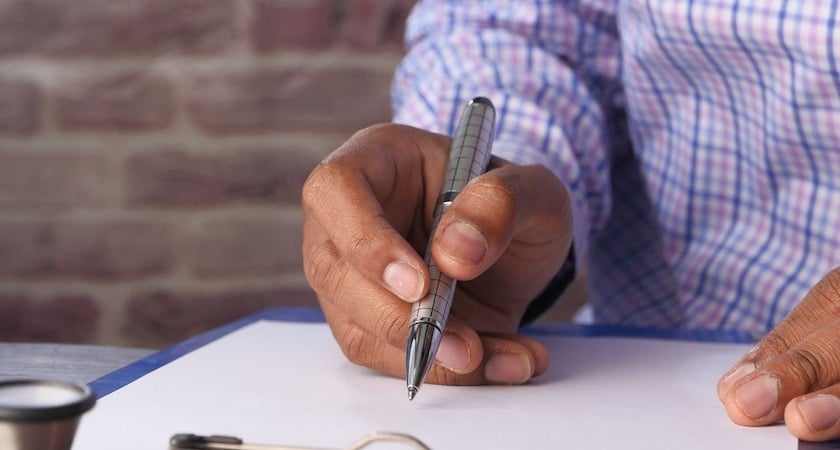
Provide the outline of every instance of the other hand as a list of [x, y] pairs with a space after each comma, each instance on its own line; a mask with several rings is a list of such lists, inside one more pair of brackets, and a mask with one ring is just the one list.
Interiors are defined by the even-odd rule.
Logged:
[[783, 321], [742, 358], [718, 383], [718, 394], [732, 420], [740, 425], [757, 426], [776, 423], [783, 418], [790, 431], [797, 437], [805, 440], [822, 441], [840, 438], [840, 267], [823, 278]]

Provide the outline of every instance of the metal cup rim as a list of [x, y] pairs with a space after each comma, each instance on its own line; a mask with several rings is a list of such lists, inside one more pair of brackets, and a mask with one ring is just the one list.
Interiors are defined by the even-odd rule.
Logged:
[[6, 406], [0, 405], [0, 421], [27, 422], [36, 422], [62, 420], [76, 418], [90, 410], [96, 404], [96, 398], [93, 392], [88, 386], [60, 380], [38, 379], [17, 379], [0, 381], [0, 389], [12, 386], [35, 385], [48, 385], [75, 390], [79, 394], [78, 399], [71, 402], [53, 406]]

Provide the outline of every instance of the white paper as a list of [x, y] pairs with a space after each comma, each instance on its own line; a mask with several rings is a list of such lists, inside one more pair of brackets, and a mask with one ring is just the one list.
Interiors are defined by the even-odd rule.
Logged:
[[795, 449], [797, 442], [782, 425], [762, 428], [743, 428], [730, 422], [714, 391], [717, 379], [748, 348], [742, 345], [619, 338], [541, 337], [551, 351], [552, 363], [548, 373], [523, 386], [455, 387], [424, 385], [413, 403], [407, 400], [405, 382], [352, 365], [342, 355], [325, 324], [258, 321], [186, 355], [101, 399], [93, 410], [82, 419], [74, 450], [146, 450], [167, 448], [170, 436], [177, 433], [234, 435], [252, 443], [340, 448], [375, 430], [413, 434], [434, 449], [663, 449]]

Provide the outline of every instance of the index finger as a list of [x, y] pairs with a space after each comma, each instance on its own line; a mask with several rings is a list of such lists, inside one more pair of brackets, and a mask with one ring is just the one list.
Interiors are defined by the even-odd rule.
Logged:
[[[440, 153], [445, 157], [446, 139], [408, 127], [393, 125], [370, 127], [358, 133], [322, 162], [310, 175], [304, 184], [302, 195], [304, 214], [318, 223], [328, 234], [339, 253], [353, 265], [361, 275], [385, 287], [405, 301], [416, 301], [427, 291], [428, 271], [423, 260], [404, 236], [414, 236], [420, 243], [426, 236], [416, 229], [424, 216], [428, 181], [424, 179], [427, 165], [436, 163], [434, 155]], [[440, 165], [446, 164], [442, 158]]]

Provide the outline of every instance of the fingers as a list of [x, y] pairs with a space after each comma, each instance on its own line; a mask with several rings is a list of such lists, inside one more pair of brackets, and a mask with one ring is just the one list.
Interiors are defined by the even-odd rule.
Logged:
[[[546, 371], [549, 363], [548, 353], [544, 346], [537, 341], [525, 336], [506, 334], [484, 334], [479, 337], [482, 351], [476, 359], [476, 367], [469, 372], [452, 370], [439, 361], [432, 367], [425, 382], [433, 384], [462, 385], [505, 384], [512, 385], [525, 383]], [[444, 342], [440, 344], [443, 350]]]
[[[305, 251], [310, 257], [319, 261], [311, 263], [313, 274], [323, 280], [324, 290], [318, 293], [318, 300], [336, 339], [348, 359], [355, 363], [396, 375], [404, 369], [407, 332], [409, 326], [411, 305], [390, 296], [382, 287], [359, 276], [350, 262], [342, 258], [330, 240], [322, 232], [320, 241], [313, 238], [305, 239], [315, 248]], [[456, 374], [467, 374], [476, 370], [481, 363], [484, 355], [481, 339], [473, 329], [456, 316], [450, 316], [438, 355], [441, 366]], [[306, 230], [318, 230], [316, 224]], [[540, 362], [547, 358], [539, 357]]]
[[792, 345], [805, 339], [814, 331], [840, 317], [840, 295], [838, 289], [840, 285], [840, 270], [834, 270], [812, 289], [806, 296], [774, 330], [766, 336], [737, 363], [733, 367], [720, 381], [718, 385], [718, 395], [722, 399], [732, 383], [756, 367], [759, 367], [787, 351]]
[[[419, 233], [411, 229], [418, 214], [422, 215], [425, 208], [425, 172], [443, 172], [444, 160], [436, 161], [434, 155], [445, 157], [446, 138], [407, 127], [391, 125], [370, 128], [356, 134], [314, 170], [303, 185], [302, 204], [306, 221], [303, 229], [318, 224], [320, 232], [325, 233], [341, 255], [357, 268], [360, 275], [380, 284], [406, 301], [416, 301], [427, 291], [428, 272], [422, 259], [404, 237]], [[414, 142], [418, 147], [427, 148], [425, 152], [396, 148], [403, 142]], [[317, 277], [309, 275], [309, 281], [318, 287], [323, 281]], [[307, 274], [312, 274], [313, 267], [305, 264]], [[316, 234], [310, 232], [305, 235], [305, 239]], [[426, 166], [440, 166], [433, 170]], [[305, 253], [313, 247], [304, 248]]]
[[721, 379], [718, 385], [718, 393], [731, 419], [738, 424], [751, 426], [771, 424], [784, 418], [793, 434], [802, 439], [821, 440], [840, 438], [840, 402], [837, 398], [840, 380], [840, 353], [837, 348], [840, 341], [840, 317], [837, 306], [840, 302], [837, 280], [839, 272], [835, 270], [819, 283], [781, 324], [763, 339]]
[[814, 331], [840, 318], [840, 267], [831, 272], [819, 282], [774, 330], [766, 336], [737, 363], [727, 373], [720, 381], [718, 385], [718, 395], [722, 400], [732, 383], [756, 367], [759, 367], [787, 351], [796, 343], [804, 340]]
[[773, 423], [781, 419], [784, 413], [785, 405], [796, 396], [824, 388], [840, 382], [840, 355], [835, 351], [840, 333], [840, 320], [822, 328], [801, 342], [793, 346], [787, 351], [764, 363], [734, 382], [730, 390], [724, 394], [724, 402], [731, 418], [737, 423], [744, 425], [761, 425]]
[[[468, 345], [461, 335], [464, 330], [452, 331], [448, 328], [442, 342], [438, 355], [443, 356], [448, 352], [447, 346], [470, 346], [470, 350], [458, 349], [453, 353], [460, 355], [466, 353], [472, 355], [464, 367], [450, 368], [439, 360], [429, 371], [425, 382], [431, 384], [462, 385], [506, 384], [522, 384], [546, 371], [549, 363], [548, 351], [539, 342], [524, 336], [492, 334], [476, 338], [477, 346]], [[397, 345], [388, 342], [369, 332], [351, 320], [333, 305], [328, 305], [324, 311], [343, 352], [350, 362], [397, 377], [405, 377], [405, 344], [404, 339]]]
[[[405, 349], [411, 305], [390, 296], [379, 286], [358, 276], [350, 263], [340, 257], [328, 239], [324, 238], [320, 243], [312, 244], [319, 248], [308, 252], [321, 261], [316, 272], [324, 271], [325, 284], [341, 291], [341, 297], [336, 297], [331, 293], [319, 294], [318, 299], [336, 340], [346, 357], [353, 363], [403, 378], [405, 366]], [[541, 343], [529, 338], [515, 335], [491, 334], [480, 336], [461, 319], [454, 315], [449, 318], [447, 328], [437, 355], [438, 362], [430, 371], [426, 382], [434, 384], [473, 385], [484, 384], [521, 384], [546, 371], [549, 363], [548, 352]]]
[[795, 399], [787, 404], [784, 414], [784, 419], [789, 430], [798, 438], [811, 441], [820, 441], [831, 440], [840, 438], [840, 384], [836, 384], [830, 387]]
[[[397, 345], [401, 342], [405, 343], [411, 306], [393, 296], [379, 284], [364, 277], [359, 273], [359, 268], [341, 254], [330, 238], [316, 222], [304, 226], [304, 264], [308, 267], [307, 274], [314, 289], [321, 307], [335, 333], [337, 328], [330, 319], [334, 317], [344, 323], [353, 323], [355, 327], [362, 328], [367, 332], [379, 337], [383, 342]], [[341, 345], [354, 345], [350, 343], [345, 344], [340, 340]]]
[[[333, 165], [324, 165], [312, 172], [303, 190], [304, 206], [314, 219], [304, 226], [316, 222], [342, 255], [363, 271], [360, 275], [383, 283], [395, 294], [407, 301], [417, 300], [425, 291], [426, 279], [423, 268], [423, 262], [412, 248], [387, 220], [378, 201], [370, 191], [365, 190], [366, 182], [361, 179], [362, 175], [357, 172], [349, 174]], [[309, 280], [317, 284], [322, 280], [311, 276]]]

